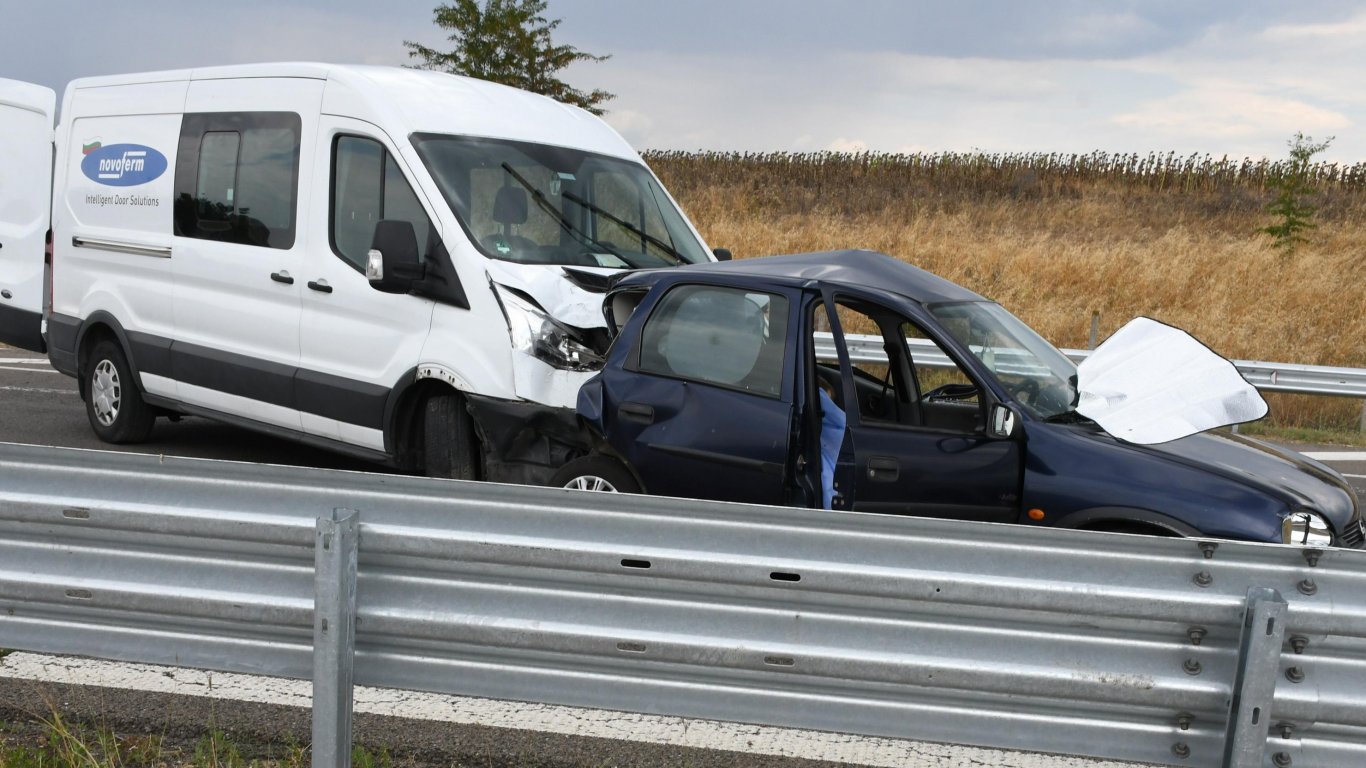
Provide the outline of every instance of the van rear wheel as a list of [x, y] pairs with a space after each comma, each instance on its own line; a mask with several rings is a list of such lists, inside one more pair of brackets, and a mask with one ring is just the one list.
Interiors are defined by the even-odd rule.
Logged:
[[106, 339], [97, 343], [91, 353], [86, 370], [86, 410], [92, 429], [102, 441], [117, 444], [143, 442], [149, 437], [155, 421], [155, 413], [142, 399], [140, 390], [121, 347], [116, 341]]
[[451, 479], [478, 480], [478, 442], [474, 432], [473, 420], [467, 409], [463, 398], [453, 393], [434, 395], [426, 400], [423, 415], [423, 471], [426, 476]]

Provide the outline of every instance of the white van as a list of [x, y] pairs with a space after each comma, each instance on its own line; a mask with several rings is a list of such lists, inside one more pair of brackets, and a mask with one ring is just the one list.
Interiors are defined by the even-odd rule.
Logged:
[[607, 342], [600, 296], [616, 271], [714, 260], [700, 236], [634, 150], [603, 121], [583, 110], [512, 88], [446, 74], [395, 68], [286, 63], [211, 68], [75, 80], [67, 87], [54, 136], [54, 92], [37, 86], [0, 79], [0, 128], [9, 153], [0, 173], [0, 341], [47, 353], [54, 368], [78, 378], [91, 425], [103, 441], [144, 441], [158, 416], [203, 415], [436, 476], [526, 481], [542, 480], [564, 457], [552, 424], [526, 425], [558, 407], [571, 414], [579, 386], [599, 365]]

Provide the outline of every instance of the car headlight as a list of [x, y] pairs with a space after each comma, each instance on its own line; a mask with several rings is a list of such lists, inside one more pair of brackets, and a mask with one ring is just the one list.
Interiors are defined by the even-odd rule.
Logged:
[[1308, 511], [1297, 511], [1286, 516], [1282, 523], [1282, 543], [1304, 546], [1321, 547], [1331, 546], [1333, 542], [1332, 530], [1323, 517], [1316, 513]]
[[573, 330], [557, 322], [532, 302], [507, 289], [495, 284], [494, 289], [508, 323], [511, 343], [514, 349], [535, 357], [558, 369], [576, 371], [593, 371], [602, 368], [603, 357], [582, 343]]

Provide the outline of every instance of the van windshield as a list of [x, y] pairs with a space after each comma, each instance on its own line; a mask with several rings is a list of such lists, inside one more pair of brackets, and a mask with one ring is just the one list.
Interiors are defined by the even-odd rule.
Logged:
[[649, 171], [639, 163], [573, 149], [526, 142], [437, 134], [415, 134], [411, 141], [471, 240], [489, 257], [515, 262], [607, 267], [619, 269], [656, 267], [708, 261], [708, 255], [678, 210]]

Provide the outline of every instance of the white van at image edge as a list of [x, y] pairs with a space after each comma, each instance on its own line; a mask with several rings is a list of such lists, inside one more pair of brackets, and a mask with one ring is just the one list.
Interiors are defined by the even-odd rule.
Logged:
[[573, 448], [554, 439], [547, 412], [570, 432], [578, 387], [600, 364], [607, 340], [600, 295], [615, 272], [714, 260], [700, 236], [634, 150], [604, 122], [586, 111], [515, 89], [454, 75], [396, 68], [286, 62], [79, 79], [67, 85], [54, 132], [56, 95], [47, 88], [0, 78], [0, 124], [10, 155], [0, 167], [0, 341], [47, 354], [54, 368], [77, 378], [92, 428], [106, 442], [145, 441], [157, 416], [201, 415], [435, 476], [533, 482], [546, 479]]

